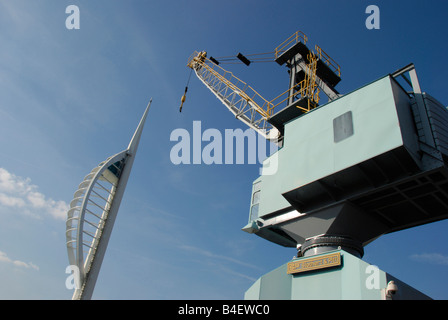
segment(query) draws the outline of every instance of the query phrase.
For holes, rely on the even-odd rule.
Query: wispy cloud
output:
[[[414,254],[410,256],[411,259],[419,262],[426,263],[448,266],[448,256],[438,253],[424,253],[422,254]]]
[[[64,220],[69,206],[65,201],[57,201],[46,197],[45,195],[38,191],[38,186],[32,184],[30,178],[23,178],[15,175],[3,168],[0,168],[0,206],[22,209],[19,211],[40,219],[43,214],[47,214],[53,218],[57,219]]]
[[[0,252],[0,262],[11,264],[17,267],[29,269],[39,270],[39,267],[36,265],[30,262],[27,263],[19,260],[14,260],[10,258],[9,258],[7,254],[1,251]]]
[[[209,251],[199,248],[191,246],[186,245],[182,245],[181,244],[180,249],[198,254],[208,258],[223,260],[243,266],[255,269],[259,269],[260,268],[252,264],[244,262],[234,258],[227,256],[215,254]]]
[[[247,275],[233,270],[229,268],[226,268],[221,266],[221,269],[229,274],[246,279],[252,282],[255,282],[257,279],[253,277]]]
[[[234,264],[248,268],[257,270],[261,270],[258,266],[239,260],[229,256],[217,254],[211,252],[197,247],[186,245],[181,245],[179,249],[195,254],[202,256],[205,259],[209,261],[207,263],[214,265],[214,269],[219,268],[220,272],[224,272],[233,276],[249,280],[251,283],[257,280],[253,277],[235,270],[239,268]],[[227,266],[223,262],[230,262]]]

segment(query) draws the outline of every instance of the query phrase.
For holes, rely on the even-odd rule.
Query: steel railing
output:
[[[302,32],[301,31],[297,31],[282,43],[275,49],[275,58],[277,58],[284,52],[289,48],[294,45],[300,41],[302,41],[305,45],[308,40],[307,36]]]
[[[326,64],[340,77],[341,75],[341,69],[339,65],[323,50],[317,45],[315,47],[317,56],[318,56],[320,60]]]

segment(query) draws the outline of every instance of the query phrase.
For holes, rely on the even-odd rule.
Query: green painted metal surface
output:
[[[417,137],[411,132],[407,132],[408,122],[412,120],[410,112],[409,99],[402,99],[400,91],[389,77],[384,77],[313,111],[289,122],[285,126],[285,136],[284,147],[278,151],[274,157],[278,157],[278,165],[276,174],[263,174],[260,200],[259,217],[291,206],[282,194],[350,167],[384,153],[404,145],[413,153],[417,152]]]
[[[392,299],[430,299],[429,297],[376,267],[346,252],[341,250],[342,266],[306,272],[293,275],[287,274],[287,264],[283,265],[258,279],[246,292],[244,298],[247,300],[380,300],[385,299],[384,290],[390,281],[394,281],[398,288],[397,292]],[[327,255],[327,253],[320,256]]]

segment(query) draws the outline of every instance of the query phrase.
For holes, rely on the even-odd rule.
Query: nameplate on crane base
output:
[[[288,263],[287,268],[287,274],[295,274],[313,270],[315,270],[339,266],[341,265],[341,256],[340,252],[330,254],[316,257],[306,258],[294,261]]]

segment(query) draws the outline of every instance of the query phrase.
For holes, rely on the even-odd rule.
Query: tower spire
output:
[[[137,149],[144,126],[149,109],[152,102],[152,98],[151,98],[142,117],[138,126],[129,144],[128,148],[128,152],[132,155],[134,155]]]

